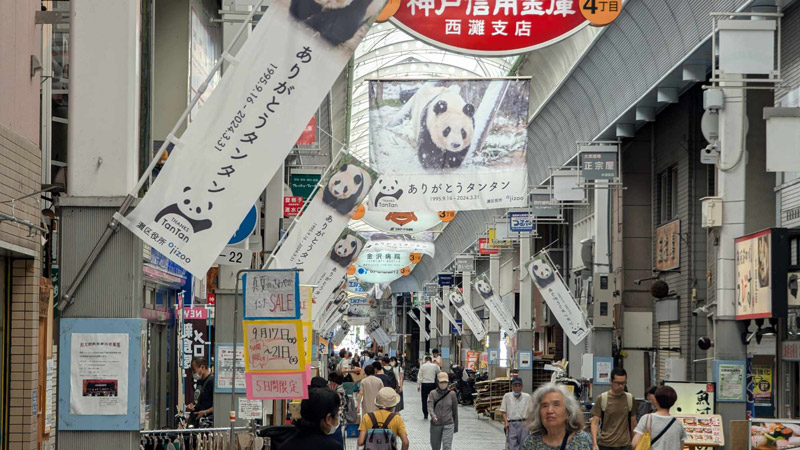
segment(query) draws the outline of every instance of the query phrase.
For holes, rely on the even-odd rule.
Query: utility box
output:
[[[766,122],[766,142],[767,146],[766,163],[766,171],[771,172],[795,172],[800,171],[800,160],[797,146],[800,141],[800,108],[764,108],[763,115]]]
[[[722,227],[722,213],[723,203],[721,197],[705,197],[700,199],[702,207],[702,213],[701,224],[703,228],[707,228]]]
[[[615,306],[619,301],[619,297],[615,296],[616,286],[616,279],[615,274],[603,273],[597,273],[593,275],[592,291],[593,295],[592,310],[593,326],[596,328],[614,328],[614,312]]]
[[[775,50],[775,39],[777,24],[776,20],[718,20],[719,36],[719,70],[728,74],[760,74],[772,76],[776,75]]]

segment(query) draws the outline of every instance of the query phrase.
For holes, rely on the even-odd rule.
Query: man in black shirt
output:
[[[202,357],[194,357],[191,362],[191,367],[195,383],[194,398],[194,403],[187,405],[187,409],[192,412],[190,419],[190,425],[198,426],[201,418],[206,417],[210,418],[213,425],[214,377],[209,368],[207,360]]]

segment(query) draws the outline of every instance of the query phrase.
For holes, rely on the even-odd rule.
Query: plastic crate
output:
[[[359,425],[360,424],[347,424],[346,427],[346,437],[349,438],[353,438],[358,437],[359,433],[358,429]]]

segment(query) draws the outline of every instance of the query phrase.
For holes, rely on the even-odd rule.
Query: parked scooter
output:
[[[476,381],[482,381],[477,379],[478,375],[483,379],[483,376],[470,370],[454,364],[451,368],[451,372],[450,377],[456,392],[459,403],[463,405],[472,405],[474,400],[474,395],[476,392],[475,385]]]

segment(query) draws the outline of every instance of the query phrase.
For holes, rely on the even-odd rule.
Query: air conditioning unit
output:
[[[614,313],[615,307],[620,301],[620,297],[614,295],[616,290],[616,275],[608,273],[596,273],[593,277],[592,290],[593,296],[592,309],[591,313],[593,320],[593,326],[596,328],[614,328]]]

